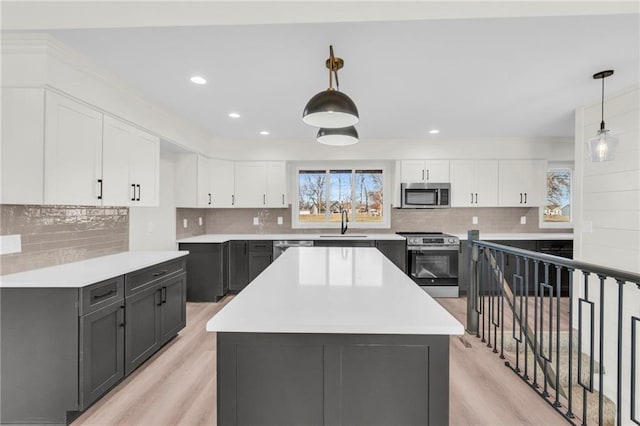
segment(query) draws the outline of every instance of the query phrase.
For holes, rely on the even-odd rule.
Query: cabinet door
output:
[[[162,301],[162,289],[156,285],[153,285],[148,288],[132,296],[126,298],[125,302],[126,306],[125,337],[125,374],[129,374],[153,354],[160,346],[160,332],[161,320],[160,320]]]
[[[209,163],[210,169],[210,188],[212,196],[212,207],[217,208],[228,208],[233,206],[234,190],[234,163],[231,161],[215,159],[211,159]]]
[[[178,245],[180,250],[188,250],[189,254],[186,259],[187,277],[187,289],[186,297],[188,302],[215,302],[226,293],[225,288],[225,282],[228,278],[225,273],[226,266],[228,261],[225,255],[225,244],[209,243],[194,243],[188,244],[182,243]]]
[[[267,207],[286,207],[288,203],[287,195],[286,162],[282,161],[269,161],[267,164]]]
[[[476,172],[475,161],[471,160],[452,160],[450,163],[451,200],[451,207],[466,207],[475,206],[475,198],[477,186],[475,180]]]
[[[403,160],[401,163],[401,183],[407,183],[424,182],[426,178],[425,162],[422,160]]]
[[[124,339],[125,333],[124,302],[109,305],[91,313],[80,317],[79,344],[79,385],[80,411],[84,410],[106,392],[124,376],[124,358],[125,350]]]
[[[104,117],[103,126],[103,182],[102,186],[103,198],[103,204],[110,206],[127,206],[136,204],[135,200],[137,193],[130,171],[130,160],[135,144],[134,128],[125,123],[110,117]]]
[[[544,192],[544,182],[545,164],[544,160],[499,160],[499,205],[506,207],[538,206],[542,204]]]
[[[98,180],[102,179],[102,114],[70,99],[51,92],[46,92],[45,113],[44,204],[89,205],[102,205],[100,186]]]
[[[162,345],[177,335],[178,332],[186,326],[186,274],[180,274],[180,275],[165,281],[160,284],[162,300],[161,319],[161,340],[160,344]]]
[[[474,178],[475,186],[474,205],[480,207],[494,207],[498,206],[498,160],[479,160],[475,162],[475,173]]]
[[[159,139],[155,136],[134,128],[133,138],[134,143],[131,149],[130,156],[130,167],[131,183],[136,185],[136,200],[133,206],[142,206],[146,207],[159,205],[159,172],[160,150]]]
[[[254,161],[248,162],[235,162],[235,207],[266,207],[267,173],[266,162]]]
[[[212,195],[210,185],[210,170],[209,159],[199,155],[197,157],[197,207],[212,207]]]
[[[1,99],[1,162],[0,169],[2,186],[0,190],[0,204],[42,204],[43,200],[44,153],[43,146],[44,120],[44,89],[3,88]]]
[[[183,208],[194,208],[198,207],[197,202],[198,183],[197,162],[198,155],[194,154],[176,154],[175,169],[174,194],[174,199],[176,207]]]
[[[437,183],[448,182],[450,181],[449,170],[450,166],[449,164],[449,160],[427,160],[425,163],[425,181]]]
[[[273,249],[272,241],[249,241],[248,274],[248,281],[250,282],[254,279],[265,269],[271,264]]]
[[[247,241],[229,241],[229,290],[236,291],[242,290],[249,283],[248,262],[248,246]]]

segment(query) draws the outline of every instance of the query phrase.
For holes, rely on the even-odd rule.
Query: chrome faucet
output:
[[[345,234],[348,228],[347,222],[348,223],[349,222],[347,210],[341,209],[341,234]]]

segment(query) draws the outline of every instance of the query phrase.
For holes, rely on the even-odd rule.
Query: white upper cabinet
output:
[[[450,167],[451,193],[451,207],[494,207],[498,205],[498,160],[450,160]]]
[[[401,182],[404,183],[429,182],[440,183],[449,182],[449,160],[401,160]]]
[[[197,163],[196,171],[197,175],[196,190],[197,197],[196,198],[196,207],[212,207],[213,202],[212,197],[211,184],[209,159],[200,155],[197,155],[196,163]]]
[[[135,206],[146,207],[159,205],[159,180],[160,142],[158,137],[150,134],[138,129],[134,129],[134,142],[130,154],[130,166],[129,173],[131,180],[130,185],[135,185],[137,191],[136,200],[130,205]]]
[[[267,194],[266,199],[267,203],[267,207],[287,207],[288,203],[287,190],[287,171],[286,162],[282,161],[267,161]]]
[[[266,207],[267,185],[267,163],[263,161],[248,161],[244,162],[235,162],[235,198],[234,207]]]
[[[499,160],[499,206],[506,207],[541,206],[544,202],[546,167],[546,160]]]
[[[44,204],[86,205],[101,205],[102,191],[101,187],[102,173],[102,114],[75,101],[51,92],[46,92],[45,111],[44,178]]]
[[[2,88],[1,131],[1,173],[0,204],[42,204],[44,191],[44,161],[43,138],[45,113],[44,108],[44,89]]]
[[[210,188],[212,196],[212,207],[217,208],[226,208],[233,207],[234,197],[234,183],[235,179],[234,172],[234,163],[231,161],[215,159],[209,159],[209,168]]]
[[[183,154],[178,156],[175,166],[175,177],[174,196],[176,207],[183,208],[205,208],[212,207],[213,203],[211,189],[210,168],[209,159],[203,156],[195,154]]]

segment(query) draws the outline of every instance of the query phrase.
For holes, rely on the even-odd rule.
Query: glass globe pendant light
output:
[[[358,133],[354,126],[351,126],[343,128],[337,128],[333,129],[329,128],[320,128],[315,139],[320,143],[327,145],[338,146],[343,146],[352,145],[358,142]]]
[[[605,70],[592,75],[594,79],[602,79],[601,118],[600,128],[597,133],[596,137],[590,139],[587,143],[591,159],[594,162],[610,161],[614,159],[614,155],[618,142],[618,138],[612,136],[606,128],[605,130],[604,113],[604,79],[614,74],[614,70]]]
[[[328,89],[313,96],[307,103],[303,112],[303,122],[309,125],[327,129],[351,127],[359,121],[359,117],[356,105],[347,95],[339,91],[338,70],[344,66],[344,61],[340,58],[334,57],[333,47],[330,45],[330,56],[326,63],[330,76]],[[336,89],[333,88],[333,79],[335,75]]]

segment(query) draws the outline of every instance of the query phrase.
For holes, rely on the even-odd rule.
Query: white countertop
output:
[[[0,288],[80,288],[101,281],[138,270],[160,263],[188,255],[188,251],[131,251],[60,265],[17,273],[8,275],[0,276]]]
[[[464,331],[463,325],[459,322],[426,293],[405,274],[375,248],[345,248],[301,247],[287,250],[208,322],[205,330],[216,332],[294,333],[462,335]]]
[[[296,241],[305,240],[396,240],[401,241],[406,239],[402,236],[391,233],[359,233],[355,231],[342,235],[337,233],[317,234],[292,233],[286,234],[207,234],[181,239],[176,242],[181,243],[222,243],[233,240],[292,240]]]
[[[507,240],[573,240],[573,233],[496,233],[484,233],[480,232],[480,239],[488,241]],[[462,234],[452,234],[463,240],[467,240],[467,233]]]

